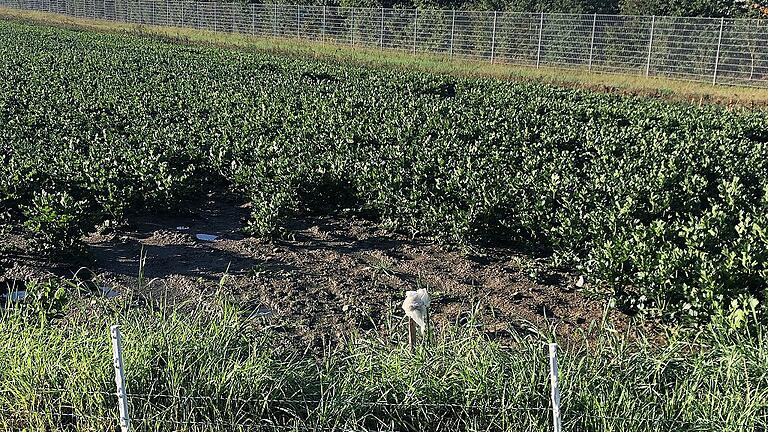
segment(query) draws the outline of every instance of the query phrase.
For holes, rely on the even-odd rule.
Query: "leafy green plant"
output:
[[[244,229],[252,235],[267,236],[280,232],[285,219],[301,213],[352,207],[388,228],[449,243],[506,245],[549,257],[551,264],[575,268],[589,276],[591,289],[614,297],[628,308],[665,319],[703,321],[756,300],[758,315],[765,316],[768,284],[768,157],[768,111],[690,105],[560,88],[539,83],[515,83],[486,79],[461,79],[416,72],[380,69],[208,47],[181,46],[136,36],[77,32],[0,21],[0,67],[10,84],[0,88],[0,119],[3,149],[1,191],[8,191],[7,206],[22,209],[25,228],[48,250],[76,246],[78,236],[106,219],[120,220],[136,211],[183,211],[211,188],[228,187],[250,201],[251,216]]]
[[[42,325],[48,324],[53,319],[61,316],[68,300],[64,282],[53,279],[48,279],[43,281],[30,280],[26,284],[26,296],[23,301],[23,308]]]
[[[87,222],[86,216],[84,211],[86,203],[82,201],[77,201],[66,191],[59,191],[51,193],[42,190],[35,193],[30,205],[22,207],[25,218],[24,227],[32,234],[35,248],[40,251],[49,252],[59,249],[69,250],[78,246],[80,237]]]

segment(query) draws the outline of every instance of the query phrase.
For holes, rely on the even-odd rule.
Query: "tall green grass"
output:
[[[399,327],[393,327],[387,335],[351,335],[343,343],[314,352],[288,342],[285,335],[243,316],[234,303],[220,298],[211,303],[170,306],[151,303],[140,306],[133,300],[84,299],[72,301],[62,317],[43,323],[23,305],[3,310],[0,326],[0,430],[114,431],[118,417],[108,325],[121,324],[131,417],[135,431],[202,430],[426,430],[445,431],[548,430],[550,422],[548,367],[543,338],[520,337],[505,345],[489,340],[474,328],[454,326],[436,329],[432,342],[411,355]],[[768,354],[763,331],[735,330],[714,324],[701,331],[674,329],[650,339],[619,334],[606,327],[571,336],[560,352],[564,431],[636,431],[659,430],[694,431],[762,431],[768,429]]]

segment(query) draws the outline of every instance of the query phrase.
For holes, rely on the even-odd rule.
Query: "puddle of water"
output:
[[[264,318],[272,316],[273,312],[270,308],[262,304],[253,309],[248,312],[248,318]]]
[[[103,294],[107,299],[111,299],[117,297],[121,295],[121,293],[110,288],[106,287],[100,287],[101,290]]]
[[[25,299],[27,295],[27,291],[14,291],[7,294],[3,294],[0,298],[6,299],[9,301],[13,302],[17,302]]]
[[[15,291],[5,296],[11,301],[19,301],[23,300],[28,297],[27,296],[27,292],[25,291]]]
[[[218,237],[217,235],[205,234],[196,234],[196,238],[199,240],[203,241],[207,241],[212,242],[219,238]]]

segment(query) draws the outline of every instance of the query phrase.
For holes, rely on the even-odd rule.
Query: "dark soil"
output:
[[[292,336],[317,347],[351,332],[380,332],[404,328],[404,314],[400,307],[406,290],[427,288],[433,299],[430,315],[435,326],[451,324],[478,326],[489,336],[504,341],[515,335],[555,332],[565,340],[579,330],[601,325],[607,317],[612,327],[625,332],[632,318],[617,310],[606,310],[606,302],[584,294],[590,283],[579,289],[575,285],[578,275],[548,270],[540,261],[505,249],[484,248],[481,252],[441,245],[382,230],[376,224],[352,215],[296,217],[284,226],[282,239],[264,240],[245,237],[240,230],[249,213],[248,205],[217,195],[211,195],[188,215],[139,215],[129,218],[129,225],[108,234],[91,234],[85,239],[93,261],[85,268],[37,259],[23,253],[23,238],[10,238],[18,253],[4,253],[5,280],[25,280],[53,275],[90,279],[99,287],[140,298],[163,299],[171,303],[210,301],[218,291],[233,296],[246,314],[282,328]],[[220,238],[213,242],[197,240],[196,234],[214,234]],[[139,265],[142,252],[146,256],[143,267]]]

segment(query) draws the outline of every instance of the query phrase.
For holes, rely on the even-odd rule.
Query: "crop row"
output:
[[[80,32],[0,21],[0,216],[6,229],[25,230],[44,248],[77,247],[79,236],[107,220],[121,220],[134,210],[183,208],[200,192],[218,185],[236,190],[252,202],[253,211],[247,229],[254,235],[270,235],[286,217],[308,208],[325,211],[330,206],[357,208],[391,228],[450,242],[516,245],[550,253],[554,262],[581,270],[630,307],[677,318],[727,313],[738,319],[744,311],[765,309],[768,274],[768,112],[732,110],[594,93],[539,84],[467,79],[222,49],[169,44],[135,36]]]

